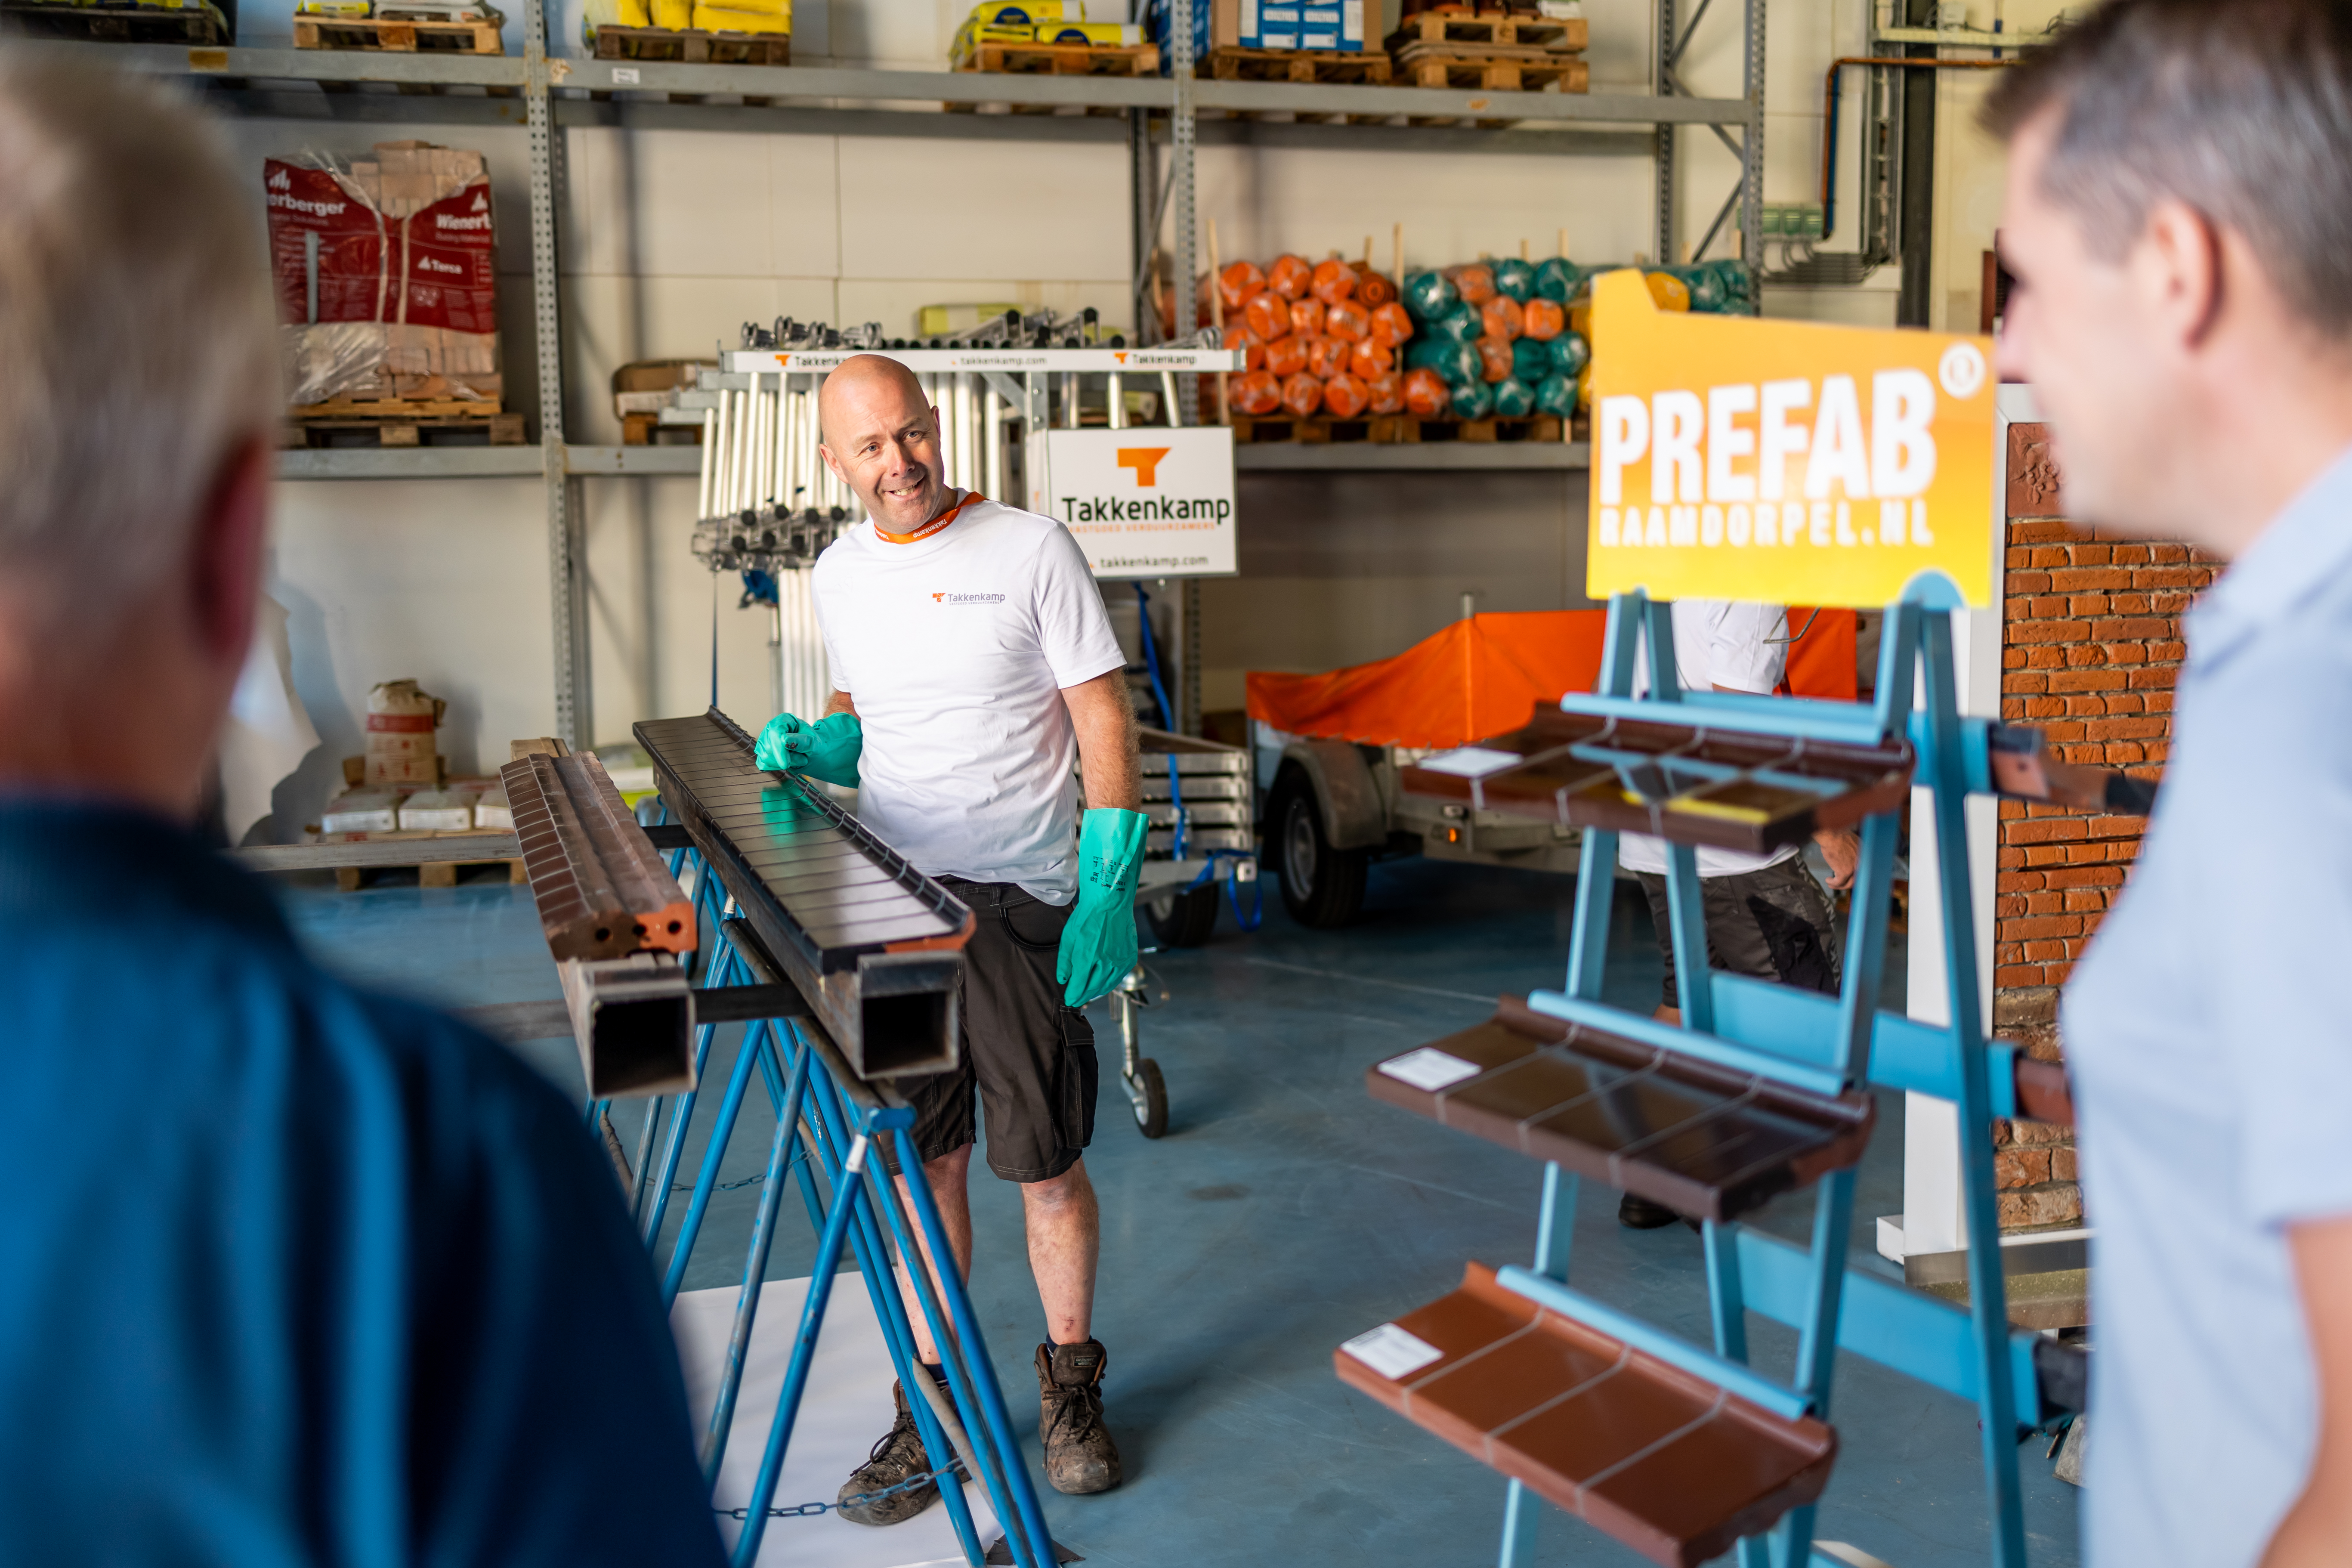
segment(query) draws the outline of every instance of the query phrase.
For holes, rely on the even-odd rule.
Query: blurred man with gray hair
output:
[[[2069,514],[2131,536],[2183,540],[2231,563],[2191,614],[2168,772],[2135,873],[2070,985],[2062,1019],[2079,1111],[2085,1199],[2095,1224],[2093,1421],[2084,1500],[2092,1568],[2297,1568],[2352,1562],[2352,5],[2341,0],[2113,0],[2004,77],[1987,118],[2011,150],[2000,245],[2014,278],[1999,357],[2004,378],[2027,381],[2053,427]]]
[[[188,830],[254,627],[279,402],[272,314],[251,189],[205,121],[148,86],[0,54],[0,910],[13,976],[0,1001],[16,1179],[0,1196],[0,1561],[28,1563],[717,1564],[719,1542],[692,1456],[684,1393],[655,1289],[611,1179],[568,1105],[502,1048],[421,1007],[354,990],[309,963],[263,888],[202,847]]]

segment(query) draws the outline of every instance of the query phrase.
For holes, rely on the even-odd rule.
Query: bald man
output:
[[[1134,716],[1121,654],[1082,550],[1060,521],[944,485],[937,417],[910,371],[887,357],[857,355],[825,379],[820,399],[824,461],[859,495],[868,516],[822,554],[813,587],[835,689],[817,723],[780,714],[760,737],[760,763],[858,788],[860,818],[925,872],[944,881],[979,917],[965,955],[961,1068],[913,1088],[917,1142],[961,1271],[969,1276],[972,1247],[967,1186],[979,1097],[991,1171],[1021,1187],[1029,1255],[1048,1331],[1035,1355],[1046,1476],[1064,1493],[1100,1493],[1120,1483],[1119,1457],[1101,1415],[1105,1352],[1090,1324],[1100,1235],[1097,1205],[1082,1160],[1093,1129],[1099,1073],[1092,1028],[1079,1009],[1117,984],[1138,959],[1132,899],[1143,845]],[[877,1494],[934,1470],[899,1386],[894,1424],[840,1495]],[[859,1523],[890,1525],[925,1510],[939,1494],[929,1482],[841,1510]],[[910,1310],[926,1371],[942,1376],[920,1312]],[[1087,807],[1081,820],[1072,765],[1082,763]]]

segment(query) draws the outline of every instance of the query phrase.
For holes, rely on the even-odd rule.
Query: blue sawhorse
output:
[[[1814,1187],[1811,1246],[1798,1247],[1737,1223],[1727,1196],[1702,1226],[1714,1345],[1703,1349],[1595,1301],[1568,1286],[1578,1173],[1548,1160],[1533,1268],[1511,1268],[1360,1338],[1337,1358],[1342,1377],[1510,1473],[1500,1559],[1505,1568],[1530,1563],[1542,1489],[1663,1563],[1691,1562],[1735,1544],[1740,1568],[1839,1568],[1813,1545],[1814,1508],[1835,1444],[1826,1428],[1837,1350],[1864,1355],[1978,1405],[1996,1568],[2026,1563],[2016,1439],[2043,1417],[2041,1336],[2009,1327],[1994,1200],[1992,1121],[2019,1113],[2014,1051],[1983,1037],[1963,806],[1969,793],[1990,793],[1988,725],[1958,713],[1950,617],[1959,600],[1941,578],[1926,578],[1886,614],[1873,703],[1839,703],[1680,689],[1669,607],[1634,593],[1612,600],[1598,693],[1564,697],[1560,709],[1584,721],[1573,743],[1462,756],[1463,777],[1523,765],[1616,777],[1669,840],[1667,890],[1681,1022],[1675,1026],[1602,1002],[1619,835],[1586,820],[1566,984],[1518,1004],[1513,1035],[1497,1021],[1381,1064],[1370,1075],[1376,1095],[1535,1153],[1549,1127],[1586,1167],[1655,1187],[1668,1158],[1690,1162],[1692,1139],[1761,1136],[1738,1111],[1757,1104],[1857,1110],[1863,1135],[1780,1184]],[[1786,757],[1838,752],[1912,759],[1912,783],[1927,790],[1937,863],[1949,1024],[1933,1026],[1878,1009],[1899,821],[1910,791],[1882,791],[1864,818],[1838,994],[1826,995],[1709,969],[1696,844],[1679,841],[1657,784],[1669,759],[1675,793],[1747,776],[1784,790],[1822,789],[1820,782],[1756,765],[1759,741]],[[1547,1466],[1536,1409],[1507,1415],[1511,1392],[1473,1386],[1515,1363],[1501,1348],[1529,1333],[1555,1333],[1565,1355],[1606,1345],[1631,1373],[1658,1367],[1657,1388],[1706,1387],[1782,1445],[1773,1456],[1758,1447],[1756,1495],[1727,1501],[1705,1531],[1691,1522],[1697,1509],[1631,1500],[1626,1467],[1647,1468],[1658,1496],[1717,1486],[1684,1439],[1715,1413],[1581,1476]],[[1966,1310],[1845,1264],[1870,1084],[1929,1093],[1958,1106],[1969,1256]],[[1666,1129],[1624,1130],[1631,1080],[1716,1086],[1724,1094],[1704,1135],[1683,1129],[1683,1153],[1658,1153]],[[1785,1382],[1750,1368],[1746,1321],[1750,1310],[1799,1331],[1795,1365]],[[1508,1076],[1543,1077],[1559,1106],[1536,1098],[1500,1110]],[[1683,743],[1633,739],[1643,722],[1679,726]],[[1790,1458],[1811,1434],[1828,1439],[1809,1469]],[[1580,779],[1541,800],[1566,819]],[[1491,1341],[1464,1325],[1504,1304]],[[1597,1377],[1552,1399],[1604,1399]],[[1649,696],[1631,695],[1645,644]],[[1561,1107],[1599,1108],[1573,1132]],[[1677,1451],[1693,1456],[1687,1479],[1674,1472]]]
[[[678,1293],[755,1071],[777,1116],[726,1360],[700,1450],[706,1482],[715,1485],[729,1440],[785,1186],[796,1186],[819,1240],[815,1264],[758,1474],[731,1558],[741,1568],[755,1562],[770,1520],[824,1511],[825,1503],[775,1508],[775,1492],[841,1258],[854,1256],[939,1483],[943,1503],[968,1563],[979,1568],[986,1555],[962,1483],[977,1478],[1005,1532],[1003,1549],[1022,1568],[1050,1568],[1056,1556],[969,1296],[958,1271],[920,1268],[916,1237],[931,1258],[952,1258],[910,1131],[914,1114],[902,1099],[860,1081],[810,1019],[774,1018],[747,1024],[661,1283],[666,1309]],[[649,1103],[635,1170],[635,1214],[649,1250],[658,1246],[698,1097],[693,1089]],[[696,850],[674,851],[672,873],[695,861],[706,987],[779,981],[756,940]],[[945,1396],[918,1366],[917,1342],[892,1266],[894,1247],[948,1377]],[[707,1064],[716,1026],[698,1026],[693,1047],[696,1083]],[[904,1202],[876,1148],[889,1148],[905,1176]],[[592,1123],[603,1116],[602,1101],[590,1107]]]

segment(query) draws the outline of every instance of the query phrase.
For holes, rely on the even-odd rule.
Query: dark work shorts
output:
[[[1700,878],[1710,965],[1731,973],[1774,980],[1802,989],[1834,994],[1841,984],[1841,933],[1830,897],[1800,854],[1751,872]],[[1675,963],[1671,939],[1666,877],[1659,873],[1637,872],[1651,908],[1664,965],[1663,1005],[1678,1007]]]
[[[1047,904],[1012,884],[979,883],[946,876],[938,879],[975,911],[977,927],[964,952],[961,1060],[957,1070],[909,1084],[904,1090],[918,1113],[912,1139],[926,1163],[975,1141],[974,1089],[986,1124],[986,1163],[998,1177],[1021,1184],[1058,1177],[1075,1164],[1092,1138],[1099,1079],[1094,1031],[1085,1015],[1064,1005],[1064,987],[1055,979],[1060,938],[1072,907]]]

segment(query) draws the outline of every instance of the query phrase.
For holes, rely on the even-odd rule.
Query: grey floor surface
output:
[[[1476,1564],[1494,1561],[1504,1484],[1484,1468],[1336,1382],[1329,1358],[1339,1342],[1452,1289],[1465,1259],[1524,1263],[1532,1247],[1540,1168],[1517,1156],[1369,1100],[1360,1076],[1370,1062],[1482,1019],[1495,994],[1559,984],[1570,919],[1567,879],[1412,860],[1374,868],[1365,918],[1343,932],[1309,931],[1288,922],[1270,889],[1263,929],[1243,936],[1227,913],[1209,947],[1150,959],[1172,998],[1146,1017],[1145,1049],[1164,1069],[1172,1106],[1168,1137],[1144,1141],[1116,1087],[1118,1045],[1105,1008],[1095,1008],[1106,1079],[1089,1164],[1104,1208],[1103,1267],[1096,1331],[1109,1351],[1106,1399],[1128,1471],[1122,1489],[1092,1499],[1045,1494],[1055,1535],[1098,1564]],[[1821,1531],[1905,1568],[1952,1568],[1990,1561],[1973,1407],[1863,1361],[1843,1357],[1835,1399],[1842,1452],[1821,1513]],[[525,889],[481,880],[428,891],[393,879],[352,895],[315,879],[286,879],[293,918],[315,952],[357,980],[460,1005],[552,996],[558,988]],[[1706,1323],[1699,1240],[1682,1227],[1633,1234],[1613,1224],[1615,1194],[1586,1185],[1579,1213],[1572,1278],[1578,1287],[1704,1340]],[[1043,1334],[1013,1189],[984,1175],[975,1182],[975,1300],[1016,1419],[1034,1431],[1030,1354]],[[726,1181],[687,1277],[689,1289],[739,1282],[773,1121],[757,1092],[721,1167]],[[2053,1477],[2038,1439],[2021,1450],[2032,1562],[2067,1568],[2078,1562],[2075,1491]],[[1888,1094],[1861,1178],[1853,1236],[1856,1258],[1869,1259],[1872,1218],[1901,1210],[1901,1101]],[[1646,910],[1621,897],[1609,973],[1611,1000],[1646,1006],[1659,984]],[[1547,1510],[1537,1561],[1601,1566],[1643,1561],[1577,1521]],[[805,1274],[815,1247],[799,1198],[788,1198],[768,1278]],[[690,1180],[738,1030],[718,1042],[679,1182]],[[519,1047],[570,1095],[581,1083],[568,1040]],[[1794,1336],[1751,1318],[1758,1363],[1785,1376]],[[1765,1227],[1801,1240],[1811,1207],[1794,1197],[1766,1212]]]

